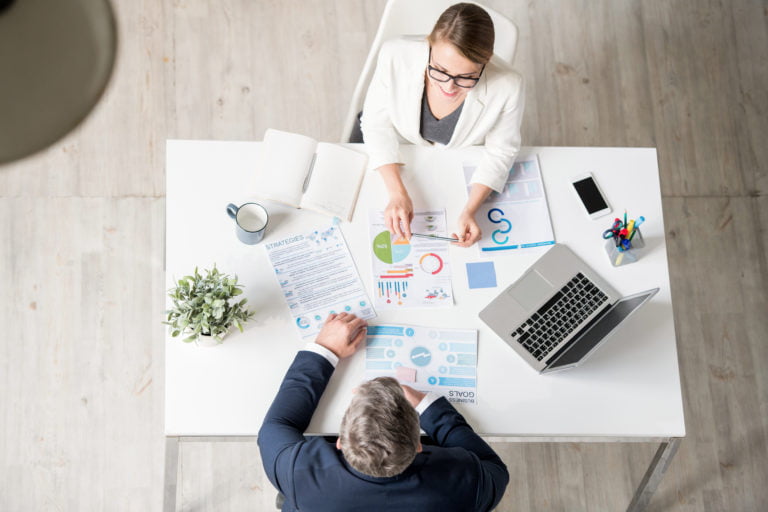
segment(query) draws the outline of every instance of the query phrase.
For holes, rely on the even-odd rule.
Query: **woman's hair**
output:
[[[428,38],[430,46],[442,40],[450,43],[464,56],[471,61],[483,65],[487,64],[493,55],[494,39],[494,28],[491,16],[482,8],[472,3],[459,3],[448,8],[441,14]]]
[[[420,430],[418,414],[406,398],[400,385],[395,379],[388,377],[379,377],[363,384],[357,389],[343,417],[340,429],[341,448],[345,458],[353,468],[367,475],[377,477],[389,477],[402,473],[411,463],[417,454],[420,441]]]

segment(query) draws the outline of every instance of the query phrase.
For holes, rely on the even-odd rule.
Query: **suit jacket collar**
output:
[[[475,87],[470,90],[465,98],[463,107],[451,138],[446,147],[454,147],[457,140],[465,141],[480,118],[485,105],[485,100],[487,88],[486,73],[483,73],[482,77]]]
[[[357,470],[348,463],[340,450],[337,452],[342,463],[349,472],[360,479],[376,483],[384,483],[396,481],[403,479],[420,470],[426,461],[425,453],[423,452],[416,454],[416,458],[406,470],[400,474],[389,477],[376,477],[365,474]]]
[[[414,59],[414,66],[409,72],[406,100],[407,104],[402,107],[407,116],[407,122],[403,125],[413,131],[407,134],[403,134],[408,140],[418,140],[420,145],[430,145],[430,143],[421,137],[420,130],[421,103],[424,92],[425,75],[426,67],[429,57],[429,46],[426,41],[421,46]]]

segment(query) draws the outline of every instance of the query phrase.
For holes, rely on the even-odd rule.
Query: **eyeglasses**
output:
[[[484,70],[485,64],[481,69],[479,78],[475,78],[460,76],[453,76],[429,65],[427,67],[429,76],[436,81],[443,83],[453,80],[456,86],[463,88],[473,88],[478,82]],[[431,61],[431,46],[429,49],[429,61]]]
[[[429,76],[436,81],[443,83],[453,80],[456,86],[463,88],[473,88],[478,82],[480,78],[475,78],[460,76],[453,76],[429,65],[427,67]],[[481,76],[485,66],[480,72]]]

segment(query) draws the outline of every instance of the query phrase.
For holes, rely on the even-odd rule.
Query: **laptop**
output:
[[[556,244],[538,260],[515,282],[507,288],[479,313],[480,318],[530,365],[540,373],[548,373],[577,366],[586,360],[629,317],[658,292],[659,287],[623,297],[564,244]]]

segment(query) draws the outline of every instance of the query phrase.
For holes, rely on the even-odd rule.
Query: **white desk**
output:
[[[643,509],[685,433],[655,148],[525,148],[523,154],[538,152],[557,242],[567,244],[623,294],[660,286],[660,292],[622,327],[620,331],[581,367],[545,376],[536,373],[478,319],[477,312],[544,252],[547,247],[485,256],[476,248],[451,247],[455,307],[443,310],[382,312],[369,323],[406,323],[478,329],[478,406],[457,406],[480,435],[518,441],[662,441],[661,447],[629,509]],[[233,332],[222,345],[210,349],[167,337],[165,431],[167,438],[166,481],[166,508],[174,506],[178,441],[197,436],[255,436],[285,372],[303,342],[298,335],[262,245],[248,246],[238,242],[225,205],[259,198],[253,172],[261,149],[259,142],[168,141],[167,148],[166,263],[168,289],[173,285],[173,279],[216,264],[221,271],[238,275],[255,316],[242,333]],[[407,146],[402,148],[406,165],[404,177],[416,208],[446,208],[450,229],[466,199],[461,163],[476,158],[477,149],[445,150]],[[569,177],[585,171],[593,172],[613,207],[647,219],[642,230],[648,246],[639,262],[619,268],[612,267],[604,251],[601,233],[610,223],[610,217],[592,222],[570,191]],[[360,352],[340,363],[309,426],[309,433],[336,433],[353,388],[363,379],[364,354]],[[352,223],[341,223],[343,232],[369,294],[373,296],[367,221],[369,208],[383,208],[387,197],[378,175],[368,171]],[[330,220],[326,216],[264,202],[272,217],[262,244]],[[498,288],[468,290],[464,262],[494,260]]]

